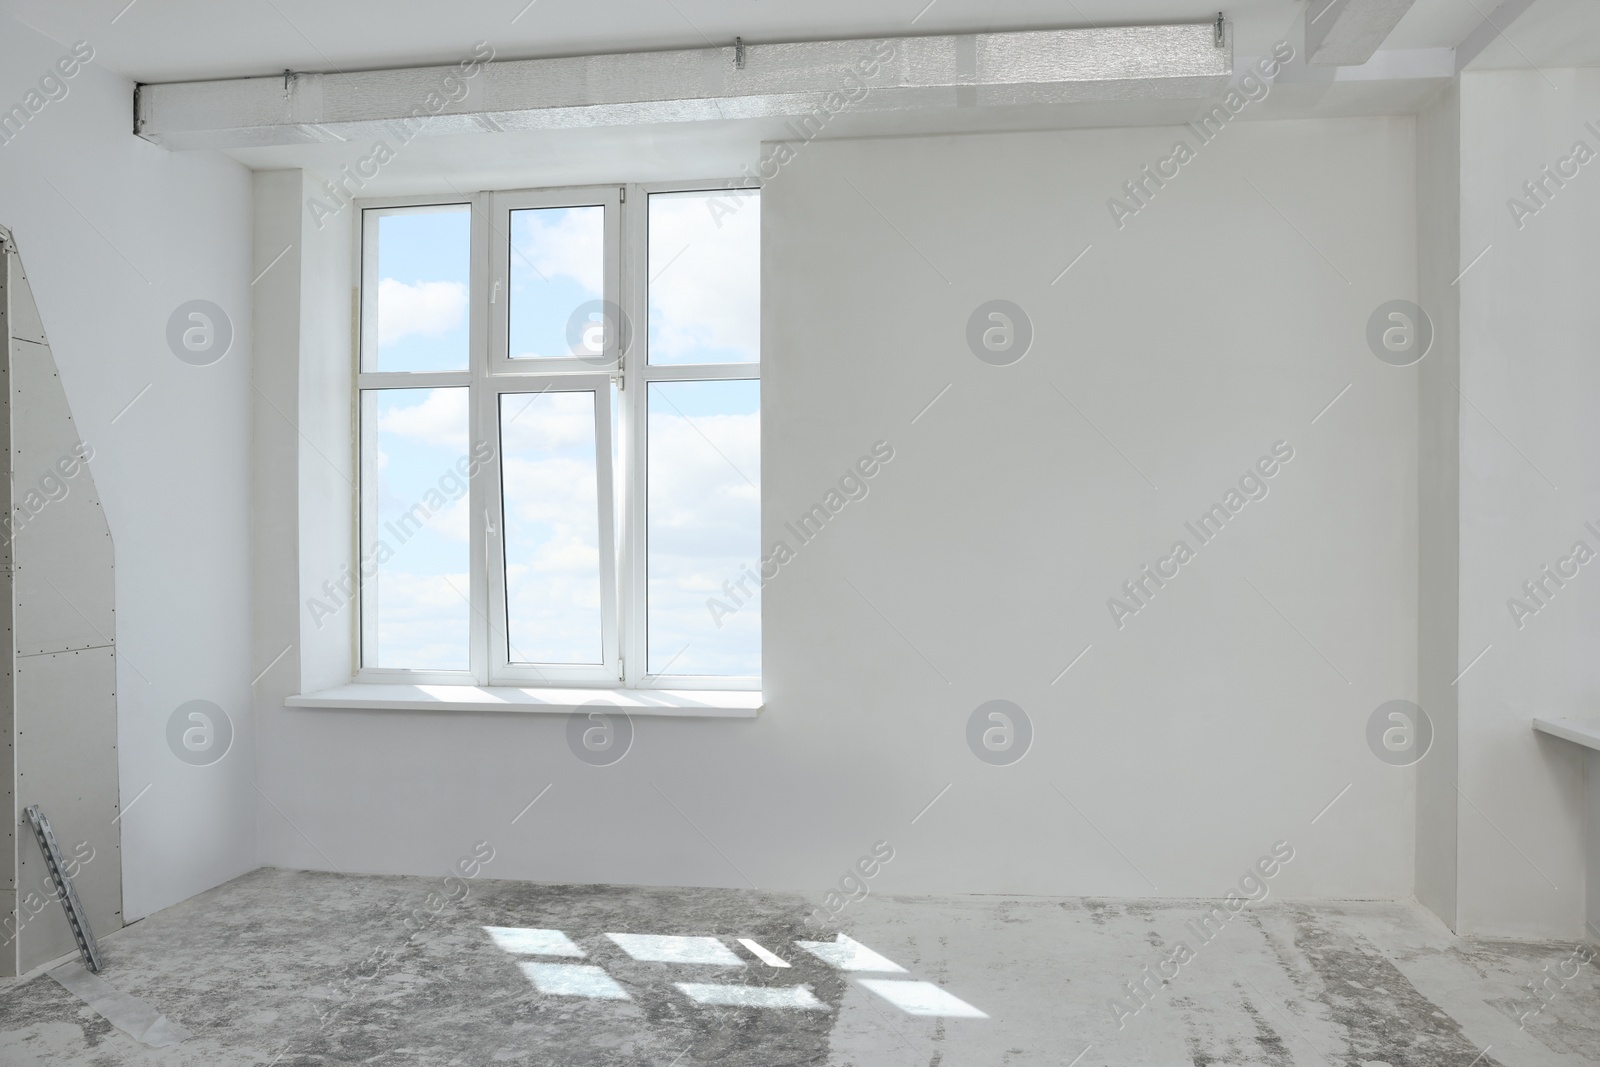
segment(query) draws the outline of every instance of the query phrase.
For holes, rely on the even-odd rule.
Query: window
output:
[[[360,231],[358,680],[472,684],[758,689],[760,685],[760,203],[757,189],[609,185],[598,188],[480,194],[454,202],[401,199],[364,204]]]

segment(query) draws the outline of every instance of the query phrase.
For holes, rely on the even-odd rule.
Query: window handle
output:
[[[490,303],[495,305],[502,283],[500,278],[494,280],[491,290]]]

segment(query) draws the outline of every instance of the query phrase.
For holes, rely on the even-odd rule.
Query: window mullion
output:
[[[608,573],[602,576],[602,588],[606,598],[604,645],[607,675],[615,684],[625,684],[624,670],[628,651],[624,634],[627,613],[623,601],[625,585],[623,571],[619,564],[624,539],[618,523],[618,485],[626,472],[617,469],[619,423],[623,420],[624,397],[613,406],[610,388],[596,393],[597,417],[603,421],[604,437],[596,468],[600,481],[598,499],[602,506],[601,535],[610,545],[602,545],[602,562]],[[605,198],[604,301],[609,309],[622,309],[625,299],[625,242],[627,211],[625,188],[612,187]],[[604,331],[604,341],[611,364],[611,380],[621,385],[627,372],[627,348],[630,338],[625,318]],[[613,315],[610,310],[604,312],[604,321],[611,322]]]
[[[598,525],[601,539],[601,558],[606,569],[601,575],[601,591],[605,601],[602,616],[603,659],[608,681],[621,682],[621,645],[619,637],[621,623],[619,577],[617,565],[616,469],[611,457],[615,454],[613,438],[618,429],[613,423],[611,398],[608,389],[600,388],[594,394],[597,435],[596,475],[599,481],[596,497],[600,512]]]
[[[625,645],[625,685],[636,686],[644,674],[645,660],[644,633],[644,595],[645,577],[643,566],[645,491],[643,398],[646,394],[646,382],[637,372],[632,374],[618,404],[626,422],[624,447],[620,454],[624,483],[623,520],[623,549],[618,561],[624,577],[626,624],[622,634]]]
[[[478,466],[475,474],[469,478],[470,600],[470,663],[473,676],[480,685],[491,684],[492,587],[491,568],[503,564],[503,557],[490,550],[492,533],[489,508],[490,476],[498,477],[499,438],[486,402],[489,359],[491,259],[496,252],[489,214],[491,196],[483,192],[472,198],[470,305],[469,335],[468,450],[476,455],[478,442],[491,444],[495,461]]]
[[[644,620],[645,576],[642,568],[645,500],[643,398],[645,394],[647,307],[647,248],[648,198],[638,185],[630,185],[622,207],[621,284],[625,321],[632,324],[618,409],[625,430],[619,455],[623,485],[621,544],[618,556],[619,588],[622,592],[622,624],[620,632],[624,661],[624,684],[632,688],[641,682],[645,667]]]

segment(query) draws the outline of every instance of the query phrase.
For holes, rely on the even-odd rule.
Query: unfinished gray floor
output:
[[[872,898],[848,906],[825,936],[803,923],[816,903],[798,895],[724,890],[552,885],[477,880],[462,903],[443,902],[439,880],[338,875],[262,869],[104,938],[105,978],[195,1033],[182,1045],[154,1051],[115,1029],[45,975],[0,985],[0,1062],[10,1067],[71,1064],[127,1065],[496,1064],[799,1067],[997,1067],[1001,1065],[1312,1065],[1420,1067],[1600,1064],[1600,963],[1565,965],[1571,945],[1463,941],[1414,904],[1267,904],[1252,906],[1203,942],[1191,926],[1210,905],[1042,898]],[[743,961],[738,965],[638,961],[605,934],[711,936]],[[674,983],[722,984],[778,990],[805,984],[818,1003],[809,1009],[701,1005]],[[987,1018],[912,1015],[864,986],[862,981],[931,982]],[[906,970],[904,974],[843,970],[796,947],[796,940],[831,940],[839,930]],[[545,972],[615,982],[628,1000],[542,993],[523,972],[522,963],[593,966],[599,972]],[[503,951],[483,928],[562,930],[585,958]],[[1194,951],[1166,985],[1136,999],[1127,989],[1172,956],[1180,940]],[[1526,982],[1579,972],[1534,1001]],[[742,945],[748,938],[793,965],[775,968]]]

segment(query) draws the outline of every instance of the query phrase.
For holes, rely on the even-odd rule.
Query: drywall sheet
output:
[[[78,436],[48,345],[14,335],[11,346],[13,540],[16,546],[16,606],[17,654],[26,655],[105,646],[113,642],[114,630],[111,540],[88,466],[94,448]],[[25,279],[14,269],[10,303],[31,312],[34,305]],[[19,326],[37,325],[37,315],[13,313]]]
[[[16,673],[19,726],[16,743],[18,810],[37,803],[49,817],[80,900],[97,938],[122,927],[120,836],[115,739],[93,721],[115,706],[115,665],[113,649],[105,648],[18,658]],[[54,896],[42,856],[31,832],[25,826],[17,834],[19,861],[19,971],[24,971],[77,949],[61,907]],[[44,899],[49,905],[39,910],[30,895]]]
[[[113,558],[110,536],[89,469],[92,447],[79,438],[17,250],[3,230],[4,245],[7,354],[5,402],[8,439],[10,518],[0,535],[12,564],[4,608],[12,640],[4,661],[11,674],[6,779],[10,786],[8,872],[10,926],[0,932],[0,971],[16,973],[76,949],[32,834],[19,831],[22,809],[36,803],[49,815],[93,929],[100,935],[122,926]]]
[[[2,826],[4,838],[0,843],[0,975],[15,974],[17,826],[14,785],[15,725],[13,593],[14,582],[13,545],[10,536],[0,536],[0,744],[0,813],[10,813],[13,819]],[[0,333],[1,353],[9,353],[13,329],[22,326],[10,309],[10,234],[0,228]],[[0,442],[10,442],[10,358],[0,358]],[[0,522],[11,513],[11,491],[9,449],[0,454],[0,503]]]

